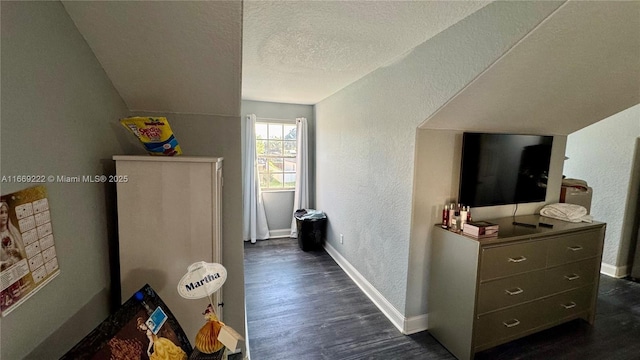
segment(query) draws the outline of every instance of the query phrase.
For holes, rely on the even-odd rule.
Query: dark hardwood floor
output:
[[[327,359],[453,359],[455,358],[426,331],[407,336],[401,334],[340,268],[326,252],[302,252],[295,239],[261,241],[255,244],[245,243],[245,279],[248,332],[251,360],[280,360],[289,359],[304,360]],[[601,276],[597,313],[594,327],[579,319],[477,354],[475,359],[640,359],[640,284],[626,280]]]

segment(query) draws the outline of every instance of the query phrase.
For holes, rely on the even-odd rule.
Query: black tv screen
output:
[[[545,201],[553,136],[507,134],[477,133],[463,133],[462,160],[459,193],[459,202],[464,205],[475,207],[536,202]]]

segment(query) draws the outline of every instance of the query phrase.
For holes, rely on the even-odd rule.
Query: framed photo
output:
[[[132,359],[142,359],[187,360],[192,351],[189,340],[170,310],[151,287],[147,284],[123,304],[116,313],[111,315],[61,358],[70,360],[85,359],[105,360]]]

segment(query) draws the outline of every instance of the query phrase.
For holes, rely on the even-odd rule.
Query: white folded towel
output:
[[[540,215],[569,222],[585,222],[592,223],[592,216],[587,214],[587,211],[585,207],[579,205],[566,203],[557,203],[544,206],[540,211]]]

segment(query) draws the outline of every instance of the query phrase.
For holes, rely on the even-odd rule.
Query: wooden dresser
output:
[[[536,225],[535,228],[513,225],[514,217],[489,220],[500,225],[498,238],[477,239],[436,227],[433,234],[428,302],[429,316],[429,332],[454,355],[460,359],[472,359],[475,353],[577,318],[582,318],[592,324],[594,319],[605,227],[605,223],[570,223],[534,215],[516,217],[514,221]],[[540,222],[551,224],[553,228],[538,226]]]

